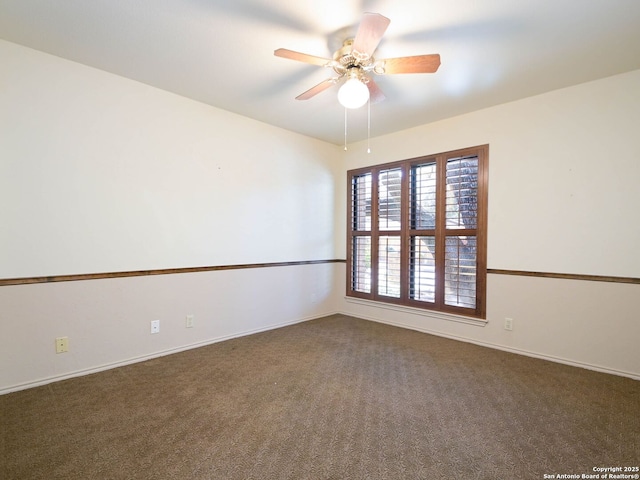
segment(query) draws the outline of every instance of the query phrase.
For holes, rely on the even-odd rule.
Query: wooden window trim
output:
[[[482,319],[486,318],[487,236],[488,200],[488,144],[473,147],[349,170],[347,174],[347,296],[407,306]],[[478,156],[477,197],[477,223],[475,229],[447,228],[444,207],[446,192],[444,187],[437,187],[436,229],[413,229],[409,219],[410,192],[409,185],[410,171],[413,166],[435,162],[438,185],[446,185],[446,171],[443,167],[451,159],[467,156]],[[445,256],[444,242],[447,236],[462,236],[466,233],[476,237],[476,304],[474,309],[445,304],[444,288],[445,276],[444,262]],[[410,265],[409,243],[414,235],[434,236],[436,243],[436,286],[436,297],[434,303],[411,299],[409,291]],[[402,174],[400,192],[401,206],[400,210],[401,226],[399,231],[379,230],[378,204],[379,176],[380,172],[400,167]],[[400,298],[384,296],[378,293],[378,259],[379,237],[400,236],[402,248],[400,254]],[[352,178],[371,173],[371,230],[353,231],[354,219],[352,189]],[[353,238],[360,236],[371,237],[371,267],[370,292],[366,293],[353,290],[353,256],[352,252]]]

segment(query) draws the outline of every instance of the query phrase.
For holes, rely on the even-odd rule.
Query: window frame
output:
[[[473,147],[349,170],[347,176],[347,276],[346,296],[422,309],[430,311],[454,314],[486,320],[487,235],[488,201],[488,166],[489,144]],[[447,186],[446,173],[447,162],[455,158],[477,156],[478,164],[476,197],[477,201],[476,228],[447,228],[445,203]],[[445,238],[466,235],[476,238],[475,285],[475,308],[445,304]],[[431,163],[436,163],[436,196],[435,229],[415,229],[410,217],[410,172],[413,167]],[[411,238],[433,232],[435,239],[435,299],[434,303],[410,298],[411,271],[416,267],[410,263]],[[380,237],[400,236],[400,297],[381,295],[378,290],[379,245]],[[381,229],[379,223],[379,173],[400,168],[401,173],[400,196],[400,228],[396,230]],[[369,230],[355,229],[353,186],[353,178],[371,174],[371,203],[364,209],[371,209]],[[370,238],[370,292],[354,291],[354,263],[353,245],[358,237]]]

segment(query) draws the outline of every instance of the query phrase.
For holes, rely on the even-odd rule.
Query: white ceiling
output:
[[[382,13],[392,21],[376,53],[377,58],[439,53],[443,62],[437,73],[379,76],[375,79],[388,99],[371,107],[371,136],[377,136],[540,93],[640,68],[640,0],[320,0],[0,0],[0,38],[117,74],[233,112],[339,145],[344,141],[344,110],[336,101],[336,86],[307,101],[293,100],[299,94],[332,75],[330,70],[273,56],[273,50],[282,47],[322,57],[331,57],[329,45],[342,40],[338,31],[354,30],[364,12]],[[349,113],[349,142],[366,138],[366,107]]]

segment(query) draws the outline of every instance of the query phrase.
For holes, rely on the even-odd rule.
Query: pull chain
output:
[[[367,154],[371,153],[370,144],[371,120],[371,103],[370,98],[367,103],[368,110],[367,115]],[[348,150],[347,145],[348,121],[347,107],[344,110],[344,150],[346,151]]]
[[[371,116],[371,100],[369,96],[368,103],[368,116],[367,137],[367,154],[371,153],[370,146],[370,136]]]
[[[344,113],[344,150],[347,151],[347,109],[345,106]]]

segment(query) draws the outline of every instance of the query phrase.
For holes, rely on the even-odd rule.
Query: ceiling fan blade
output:
[[[383,65],[382,69],[374,68],[375,73],[393,74],[414,73],[433,73],[437,71],[440,65],[440,54],[429,54],[427,55],[423,55],[404,57],[392,58],[383,60]]]
[[[331,78],[323,81],[296,97],[296,100],[307,100],[327,89],[334,85],[338,79],[335,78]]]
[[[359,26],[353,43],[352,50],[357,58],[360,56],[367,58],[371,57],[376,49],[390,22],[388,18],[376,13],[365,13]]]
[[[303,53],[298,52],[282,48],[280,48],[274,51],[274,55],[280,57],[294,60],[302,62],[320,66],[324,66],[330,64],[332,60]]]
[[[378,103],[386,99],[386,97],[375,81],[369,77],[367,84],[366,84],[369,90],[370,98],[372,104]]]

